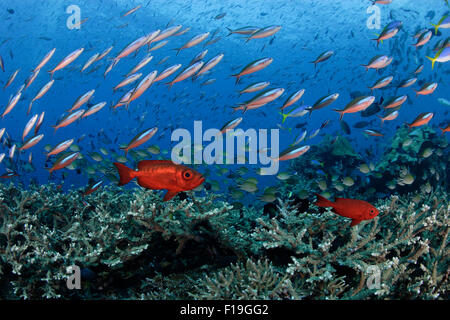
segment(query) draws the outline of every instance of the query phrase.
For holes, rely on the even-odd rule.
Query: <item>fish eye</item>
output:
[[[188,171],[184,171],[183,176],[185,179],[191,179],[192,177],[193,176],[191,171],[187,170]]]

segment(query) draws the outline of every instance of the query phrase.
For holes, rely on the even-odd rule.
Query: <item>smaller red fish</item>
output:
[[[442,131],[442,135],[443,135],[447,132],[450,132],[450,124],[447,124],[447,126],[439,129]]]
[[[429,112],[427,113],[423,113],[419,114],[413,122],[409,124],[407,122],[406,124],[408,127],[410,129],[414,127],[416,127],[428,124],[429,121],[433,118],[434,114]]]
[[[376,217],[379,213],[378,209],[369,203],[365,201],[361,200],[340,198],[335,197],[335,202],[330,201],[327,199],[316,193],[317,199],[314,205],[321,207],[333,207],[332,211],[338,215],[352,219],[350,226],[354,226],[358,224],[364,220],[370,220]]]
[[[136,170],[131,169],[120,163],[114,162],[114,164],[117,168],[120,176],[119,186],[125,185],[135,178],[140,186],[148,189],[157,190],[168,189],[162,201],[167,201],[171,199],[177,194],[182,191],[186,191],[194,189],[203,183],[205,179],[200,173],[183,165],[176,164],[169,160],[143,160],[138,163],[138,169]]]
[[[8,179],[13,178],[19,176],[16,172],[8,170],[7,171],[7,172],[0,176],[1,179]]]
[[[98,189],[100,188],[100,187],[103,183],[103,181],[100,181],[98,182],[88,186],[84,193],[81,195],[86,196],[94,192]]]

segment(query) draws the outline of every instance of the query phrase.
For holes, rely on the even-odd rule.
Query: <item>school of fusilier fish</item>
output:
[[[87,55],[84,46],[67,53],[57,47],[50,47],[22,84],[18,83],[17,77],[26,72],[17,62],[9,64],[0,46],[0,65],[4,92],[11,96],[8,101],[0,100],[2,123],[0,133],[4,151],[0,153],[0,163],[9,160],[1,179],[12,179],[27,173],[21,172],[24,166],[44,166],[33,161],[33,153],[45,152],[47,169],[52,177],[57,170],[79,169],[94,177],[99,172],[109,180],[123,185],[135,178],[143,188],[168,190],[163,200],[171,200],[178,192],[196,189],[205,181],[205,177],[196,170],[167,161],[171,154],[166,150],[161,151],[157,144],[147,145],[166,129],[163,121],[140,132],[125,144],[116,144],[115,151],[108,150],[107,144],[112,142],[101,129],[96,130],[104,143],[96,145],[97,150],[86,155],[99,165],[78,167],[75,162],[86,158],[78,144],[82,144],[85,134],[80,137],[61,138],[56,145],[45,145],[46,135],[41,133],[44,126],[52,126],[56,137],[68,126],[75,126],[82,121],[93,121],[92,126],[99,129],[92,116],[104,113],[100,119],[108,118],[107,113],[127,112],[157,91],[163,90],[162,86],[153,89],[158,82],[165,83],[170,97],[172,87],[198,83],[202,87],[213,84],[215,69],[227,56],[227,52],[217,52],[211,55],[208,49],[221,40],[220,29],[193,34],[190,27],[171,23],[134,38],[130,34],[130,43],[122,47],[97,48],[97,52]],[[285,161],[297,158],[309,151],[310,145],[307,141],[313,139],[333,121],[338,121],[345,132],[350,130],[345,120],[351,114],[359,113],[380,119],[360,126],[364,135],[374,137],[384,137],[383,129],[396,121],[404,104],[411,98],[406,90],[413,90],[416,100],[425,95],[432,95],[441,83],[420,81],[420,75],[425,67],[437,72],[436,67],[450,61],[450,37],[440,37],[432,49],[432,55],[423,54],[424,48],[430,48],[436,35],[445,33],[450,27],[450,15],[442,14],[431,27],[426,26],[409,36],[403,47],[412,47],[425,59],[430,61],[429,65],[416,64],[406,77],[397,74],[379,75],[380,70],[389,70],[389,66],[397,59],[395,52],[388,52],[387,43],[405,31],[403,21],[392,20],[379,30],[373,40],[375,53],[370,61],[351,61],[352,67],[364,69],[373,76],[373,83],[366,83],[367,92],[353,96],[351,101],[344,100],[344,92],[331,92],[322,97],[308,97],[308,86],[299,80],[297,90],[289,90],[270,79],[260,79],[250,84],[241,85],[241,81],[251,75],[258,78],[258,71],[277,65],[276,59],[263,55],[251,58],[246,66],[233,66],[228,75],[234,80],[240,103],[230,107],[225,117],[232,119],[222,124],[220,132],[224,134],[244,123],[256,109],[271,104],[277,108],[264,108],[265,116],[279,118],[278,128],[292,132],[286,125],[290,118],[313,118],[319,109],[330,107],[329,118],[323,120],[319,128],[311,132],[304,130],[293,138],[290,146],[272,160]],[[105,78],[114,71],[118,64],[127,65],[129,70],[111,89],[111,101],[98,101],[95,97],[96,89],[88,88],[64,111],[56,123],[45,122],[46,110],[36,112],[36,105],[44,107],[48,93],[57,81],[65,81],[61,76],[70,69],[89,76],[100,68],[102,62],[107,66],[101,76]],[[378,213],[377,209],[362,200],[337,198],[333,203],[318,194],[317,206],[332,207],[337,214],[353,219],[352,226],[363,220],[374,218]],[[228,27],[228,37],[241,37],[243,46],[265,40],[263,49],[283,33],[283,25],[257,26],[237,26]],[[443,116],[430,111],[424,105],[422,113],[413,114],[408,111],[408,129],[427,125],[434,118]],[[243,198],[243,192],[254,193],[258,190],[256,178],[239,179],[239,187],[231,190],[233,199]],[[14,137],[7,131],[16,124],[7,120],[13,113],[19,113],[28,120],[20,137]],[[335,55],[332,42],[329,49],[319,54],[311,62],[318,73],[322,64],[331,63]],[[121,16],[125,26],[133,15],[144,14],[142,4],[125,11]],[[90,182],[85,191],[85,196],[93,193],[105,183],[98,179]],[[268,202],[275,200],[275,190],[267,187],[260,199]],[[158,49],[172,45],[175,55],[158,57]],[[388,88],[396,88],[394,97],[375,97]],[[193,55],[190,64],[182,64],[177,59],[183,55]],[[121,179],[115,176],[107,156],[112,156]],[[125,167],[129,156],[138,164],[136,170]],[[445,124],[439,127],[443,134],[450,132],[450,122],[445,118]],[[206,180],[213,191],[220,191],[219,182]],[[443,106],[450,106],[448,99],[439,96],[436,101]],[[379,0],[370,2],[388,7],[393,1]],[[90,20],[86,18],[78,23],[81,28],[88,28]],[[245,166],[235,171],[239,177],[249,171]],[[289,174],[281,171],[276,177],[284,181]],[[222,20],[227,14],[223,12],[214,16],[213,20]],[[45,82],[41,87],[32,86],[37,78]],[[225,168],[218,168],[219,176],[229,171]],[[315,103],[307,104],[301,102],[305,97]],[[152,156],[160,155],[159,160],[147,160]],[[139,116],[141,124],[146,117],[146,113]],[[269,147],[258,153],[269,153]],[[200,53],[192,54],[202,46]],[[196,117],[201,118],[201,110]]]

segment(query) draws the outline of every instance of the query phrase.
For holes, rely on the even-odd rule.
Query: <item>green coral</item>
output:
[[[325,144],[325,146],[328,142],[331,146],[331,154],[335,156],[347,156],[359,158],[359,155],[355,152],[353,148],[349,142],[346,138],[341,136],[337,138],[335,142],[331,145],[332,137],[328,135],[328,140],[324,139],[323,144]]]

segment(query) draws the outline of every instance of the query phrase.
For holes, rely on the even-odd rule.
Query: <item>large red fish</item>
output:
[[[330,201],[320,195],[316,193],[317,199],[315,205],[322,207],[333,207],[332,211],[338,215],[353,219],[350,226],[354,226],[365,220],[370,220],[376,217],[379,213],[378,209],[373,206],[369,203],[361,200],[340,198],[335,198],[335,202]]]
[[[163,199],[163,201],[168,201],[181,191],[186,191],[194,189],[203,183],[205,179],[202,175],[194,170],[182,165],[176,164],[169,160],[143,160],[138,163],[138,169],[136,170],[131,169],[120,163],[115,162],[114,164],[117,168],[120,176],[119,186],[126,184],[136,177],[140,186],[148,189],[159,190],[166,189],[168,190]]]

